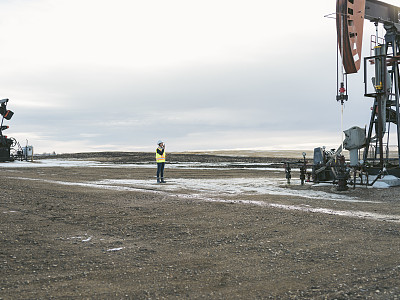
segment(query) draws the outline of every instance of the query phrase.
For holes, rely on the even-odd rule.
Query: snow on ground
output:
[[[161,190],[168,191],[184,190],[191,191],[195,191],[198,193],[212,195],[250,195],[254,194],[263,195],[273,195],[292,196],[304,198],[327,200],[353,202],[361,202],[380,203],[357,199],[346,195],[341,195],[311,190],[300,190],[288,189],[279,186],[285,184],[286,180],[279,178],[231,178],[227,179],[177,179],[169,180],[166,185],[157,185]],[[108,179],[94,182],[92,184],[98,184],[102,186],[127,186],[137,188],[154,188],[155,185],[154,180],[135,180]]]
[[[135,191],[168,194],[183,199],[212,202],[221,202],[265,206],[275,208],[343,216],[387,221],[400,223],[400,215],[388,215],[359,211],[344,211],[328,209],[321,207],[311,207],[305,200],[310,199],[314,199],[326,201],[356,202],[382,203],[378,201],[369,201],[360,199],[346,195],[342,195],[307,189],[303,190],[288,189],[283,187],[286,181],[284,178],[244,178],[200,179],[189,179],[179,178],[170,180],[167,184],[157,184],[154,179],[148,180],[105,179],[100,181],[82,182],[70,182],[51,180],[24,178],[20,177],[18,179],[29,180],[37,180],[57,184],[124,191]],[[114,168],[129,167],[137,167],[154,168],[154,164],[114,164],[90,161],[66,160],[44,160],[39,163],[16,162],[5,165],[12,167],[79,167],[110,167]],[[271,195],[286,196],[290,199],[296,199],[296,205],[287,205],[265,201],[237,200],[240,196],[247,196],[247,198],[252,195]],[[170,165],[168,167],[185,168],[195,168],[196,164],[190,163]],[[215,168],[222,167],[227,168],[227,164],[212,164]],[[294,185],[300,185],[297,180],[292,181]]]
[[[246,200],[238,200],[226,199],[225,195],[248,195],[249,191],[242,192],[239,186],[234,193],[232,189],[226,194],[219,189],[226,186],[226,180],[211,180],[215,183],[207,185],[202,184],[196,185],[192,179],[188,180],[182,180],[181,183],[185,186],[179,185],[179,179],[172,184],[160,184],[156,185],[152,182],[139,180],[105,180],[85,183],[71,182],[25,178],[19,178],[19,179],[43,181],[48,183],[106,189],[121,191],[137,191],[163,194],[168,193],[168,195],[177,197],[181,199],[221,203],[232,203],[242,205],[252,205],[313,213],[317,213],[367,219],[400,223],[400,215],[393,215],[374,213],[363,211],[339,210],[329,209],[321,207],[313,207],[306,202],[293,205],[289,205],[264,201]],[[297,191],[291,190],[286,191],[283,187],[281,191],[268,187],[264,190],[250,190],[250,193],[280,195],[292,196],[299,200],[307,198],[332,201],[363,202],[375,203],[379,204],[380,202],[365,201],[343,195],[339,195],[322,192],[306,190]],[[185,193],[177,192],[176,185],[180,189],[185,188],[189,188],[193,189],[191,193]],[[185,185],[185,181],[187,183],[192,182],[192,185],[189,184]],[[247,179],[249,183],[253,179]],[[117,183],[122,185],[115,185]]]
[[[400,180],[398,177],[391,175],[385,175],[383,178],[379,179],[374,183],[373,187],[376,188],[388,188],[392,186],[399,186],[400,184]],[[376,178],[378,176],[369,176],[369,182],[373,182]],[[365,183],[366,180],[365,175],[363,179]]]
[[[149,163],[121,164],[94,161],[74,160],[50,159],[46,159],[44,160],[37,160],[33,162],[25,161],[17,161],[0,163],[0,168],[20,168],[65,167],[74,167],[113,168],[155,168],[155,162]],[[253,163],[249,164],[241,163],[209,163],[189,162],[184,163],[167,163],[168,168],[182,168],[189,169],[193,168],[200,169],[207,169],[211,168],[216,169],[225,169],[231,166],[236,168],[247,165],[251,165],[253,167],[246,167],[246,169],[252,169],[273,171],[277,171],[277,168],[267,167],[272,163]]]
[[[23,161],[5,162],[0,164],[0,168],[26,168],[59,167],[107,167],[111,168],[134,167],[154,167],[154,165],[146,164],[120,164],[106,163],[94,161],[74,160],[49,159],[48,159],[42,160],[37,160],[33,162],[27,161]]]

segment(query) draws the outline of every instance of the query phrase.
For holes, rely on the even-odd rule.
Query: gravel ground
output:
[[[114,189],[86,184],[106,179],[155,181],[153,168],[125,167],[125,163],[141,163],[154,160],[154,155],[146,153],[83,153],[56,157],[66,159],[94,160],[115,163],[116,168],[71,167],[2,168],[0,176],[3,189],[0,195],[0,273],[0,299],[98,298],[103,299],[383,299],[400,299],[400,188],[380,189],[358,188],[340,193],[332,186],[279,186],[281,193],[213,193],[174,183],[180,180],[196,180],[200,182],[215,179],[225,180],[227,187],[237,179],[255,180],[268,180],[278,177],[284,178],[283,169],[269,171],[245,167],[261,163],[279,164],[282,158],[238,157],[173,154],[168,157],[169,161],[182,162],[242,162],[243,168],[166,168],[167,185],[114,185]],[[338,199],[306,198],[292,194],[285,195],[281,192],[323,192],[336,195]],[[357,201],[341,201],[341,197]],[[353,215],[339,214],[352,211]]]

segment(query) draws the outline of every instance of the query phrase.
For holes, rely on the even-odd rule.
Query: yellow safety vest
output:
[[[157,151],[156,149],[156,158],[157,163],[165,162],[166,153],[165,152],[165,148],[164,151],[163,155],[160,155]],[[162,151],[163,149],[159,147],[157,149],[160,149]]]

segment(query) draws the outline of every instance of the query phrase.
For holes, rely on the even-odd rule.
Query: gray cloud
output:
[[[0,74],[2,85],[0,93],[11,100],[9,105],[16,113],[10,125],[14,133],[23,140],[27,138],[42,151],[52,151],[63,152],[95,149],[99,150],[138,149],[152,150],[155,142],[160,138],[168,140],[169,149],[177,150],[233,148],[300,146],[319,139],[326,143],[326,137],[330,137],[333,144],[340,133],[340,106],[336,101],[336,36],[334,23],[321,23],[327,34],[320,35],[322,29],[315,28],[315,24],[325,21],[322,14],[312,15],[313,21],[302,23],[300,19],[291,21],[290,26],[273,29],[273,39],[261,41],[259,46],[240,43],[240,39],[252,34],[246,42],[253,42],[257,35],[248,30],[243,32],[228,46],[210,44],[202,50],[209,54],[216,47],[218,56],[196,58],[188,55],[183,62],[144,67],[136,55],[134,44],[128,45],[132,51],[132,61],[117,62],[118,55],[125,55],[123,49],[117,48],[127,45],[126,40],[120,40],[123,32],[116,36],[108,31],[106,37],[119,43],[109,49],[110,55],[102,57],[91,48],[91,37],[74,48],[67,44],[69,51],[64,51],[60,45],[45,50],[50,59],[37,62],[31,60],[24,66],[10,64],[6,72]],[[351,82],[350,100],[345,107],[345,128],[355,125],[363,126],[369,119],[368,100],[363,99],[362,80],[359,73]],[[174,51],[182,55],[187,55],[176,44],[167,44],[163,47],[159,40],[156,44],[161,48],[149,49],[157,62],[162,57],[174,61]],[[202,32],[199,24],[192,24],[200,38],[209,32]],[[218,29],[229,36],[229,23]],[[264,31],[272,28],[266,27],[260,31],[260,40],[267,38]],[[101,47],[99,36],[95,33],[95,46]],[[197,42],[189,48],[194,51],[202,44]],[[57,50],[64,56],[64,60],[51,52]],[[96,28],[92,23],[90,28],[83,28],[85,33]],[[258,26],[270,24],[260,18]],[[188,38],[193,43],[197,40],[195,36]],[[155,35],[157,27],[152,27],[151,32]],[[66,41],[78,41],[69,36]],[[141,44],[140,50],[146,50],[145,46]],[[206,39],[217,44],[218,40]],[[35,45],[38,52],[42,45]],[[89,50],[93,51],[93,59]]]

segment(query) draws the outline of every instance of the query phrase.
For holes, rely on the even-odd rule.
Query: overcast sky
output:
[[[323,16],[335,11],[335,0],[312,0],[307,2],[295,0],[281,1],[249,0],[30,0],[1,0],[0,5],[0,98],[10,98],[8,106],[15,114],[11,120],[4,123],[11,128],[3,133],[14,137],[24,146],[27,142],[34,146],[35,152],[130,151],[153,151],[159,139],[165,140],[168,151],[223,149],[311,149],[317,146],[337,147],[340,142],[340,106],[336,101],[336,21]],[[369,122],[371,99],[364,98],[362,73],[349,77],[349,100],[344,109],[344,130],[355,125],[363,127]],[[369,53],[369,35],[374,32],[374,26],[367,22],[364,37],[364,52]]]

